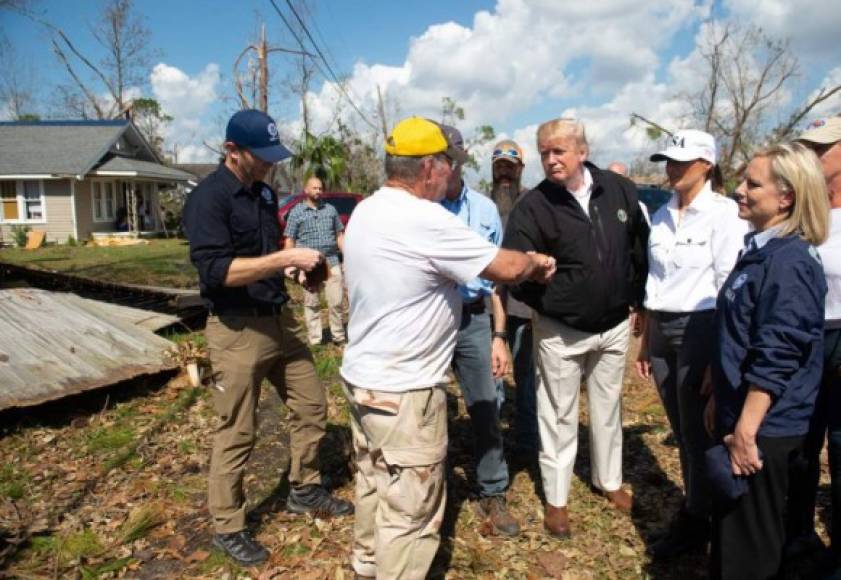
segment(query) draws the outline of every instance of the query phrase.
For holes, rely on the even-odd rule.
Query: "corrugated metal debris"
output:
[[[150,322],[148,312],[140,314],[119,306],[84,299],[70,293],[58,293],[32,288],[0,289],[0,409],[35,405],[69,395],[105,386],[142,375],[156,373],[176,366],[165,354],[173,343],[144,328],[144,324],[156,325],[165,321],[158,319]]]

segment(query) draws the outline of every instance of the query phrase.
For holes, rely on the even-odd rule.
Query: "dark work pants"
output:
[[[711,506],[711,494],[705,471],[705,452],[713,444],[703,424],[703,416],[708,397],[699,394],[704,374],[710,363],[714,334],[714,310],[688,313],[649,312],[648,325],[648,348],[653,374],[679,449],[681,469],[686,492],[685,505],[687,511],[694,517],[705,518],[709,517]]]
[[[537,453],[539,446],[539,440],[535,376],[535,367],[533,357],[533,337],[531,320],[515,316],[508,316],[506,330],[513,360],[513,374],[516,387],[515,394],[516,409],[515,422],[515,441],[518,452],[531,453]]]
[[[825,331],[824,342],[825,353],[823,378],[816,401],[815,409],[803,447],[803,460],[795,463],[791,477],[791,490],[787,513],[787,535],[788,539],[813,533],[817,489],[820,476],[820,453],[828,433],[828,451],[830,467],[832,504],[832,523],[831,532],[833,551],[841,554],[841,544],[836,539],[841,532],[841,376],[837,373],[841,362],[841,328]]]
[[[460,386],[471,420],[474,437],[477,479],[481,496],[485,497],[505,494],[509,481],[508,467],[504,457],[502,433],[500,429],[496,382],[491,371],[491,330],[490,317],[487,312],[477,314],[465,309],[462,314],[461,324],[457,336],[452,367]]]
[[[804,436],[772,438],[758,437],[757,444],[763,455],[763,468],[749,479],[749,491],[735,502],[716,503],[713,510],[712,552],[710,558],[710,578],[724,580],[760,580],[773,578],[778,574],[782,560],[785,531],[784,511],[789,487],[789,476],[792,465],[800,455]]]

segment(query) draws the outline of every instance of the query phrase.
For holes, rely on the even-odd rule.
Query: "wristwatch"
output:
[[[499,338],[503,340],[503,342],[507,342],[507,333],[502,331],[494,331],[492,334],[492,338]]]

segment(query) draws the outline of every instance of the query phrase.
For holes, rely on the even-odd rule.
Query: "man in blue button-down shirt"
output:
[[[475,441],[476,471],[480,494],[479,506],[499,534],[513,536],[519,534],[519,524],[507,509],[505,495],[509,482],[508,467],[504,457],[502,435],[500,431],[496,380],[506,372],[509,362],[505,346],[504,315],[500,332],[492,332],[490,316],[485,307],[485,297],[492,297],[495,312],[504,312],[498,296],[493,293],[493,283],[479,277],[459,288],[463,303],[462,317],[453,358],[452,367],[461,388],[471,419]],[[444,207],[459,217],[471,229],[499,247],[502,240],[502,224],[495,204],[487,197],[471,189],[463,183],[460,166],[453,170],[445,199],[441,202]],[[456,128],[441,125],[449,141],[464,150],[463,138]],[[492,350],[492,341],[500,343]]]
[[[293,207],[288,216],[285,231],[285,248],[306,247],[320,251],[326,258],[329,268],[329,276],[324,284],[325,293],[328,309],[328,319],[333,342],[339,346],[345,343],[344,316],[344,292],[343,275],[339,257],[343,244],[344,228],[336,208],[320,199],[323,189],[322,181],[316,177],[309,177],[304,188],[305,199]],[[322,342],[322,323],[320,311],[320,285],[310,288],[304,287],[304,316],[310,342],[313,346]]]

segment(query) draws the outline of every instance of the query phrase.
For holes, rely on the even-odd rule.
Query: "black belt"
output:
[[[485,312],[485,304],[484,300],[480,298],[480,299],[473,302],[463,303],[463,312],[474,314],[481,314]]]
[[[243,307],[228,307],[219,309],[213,308],[209,309],[211,315],[220,316],[275,316],[281,313],[282,309],[282,305],[259,305],[261,306]]]

